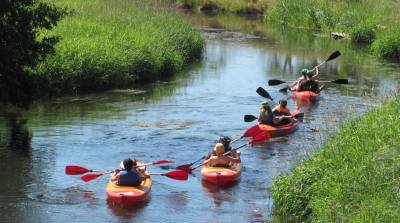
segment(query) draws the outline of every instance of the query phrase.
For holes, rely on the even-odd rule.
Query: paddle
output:
[[[269,80],[268,85],[269,83],[269,87],[270,86],[278,85],[284,83],[291,82],[293,81],[289,81],[273,80]],[[338,84],[348,84],[348,80],[346,79],[337,79],[339,80],[329,81],[318,81],[321,82],[330,82]]]
[[[264,97],[273,101],[277,104],[280,104],[278,103],[274,100],[273,100],[267,91],[261,87],[259,87],[256,91],[260,96]]]
[[[307,124],[302,121],[301,122],[306,125],[306,127],[310,128],[313,132],[318,132],[318,130],[311,127]]]
[[[256,135],[252,140],[247,143],[243,145],[238,147],[239,148],[235,148],[235,150],[239,150],[238,149],[250,144],[262,142],[266,141],[271,138],[271,137],[268,131],[262,131],[262,132]],[[201,164],[192,168],[187,168],[181,170],[185,171],[190,172],[199,167],[203,165],[204,164]],[[223,154],[224,156],[230,153],[231,152],[227,152]]]
[[[188,172],[184,171],[171,171],[173,172],[165,173],[150,173],[150,175],[157,175],[166,176],[172,179],[179,180],[187,180],[188,178]],[[88,174],[81,177],[82,180],[86,182],[88,182],[97,178],[105,174],[111,173],[114,171],[110,171],[106,172],[98,174]]]
[[[251,122],[257,119],[258,119],[258,118],[252,115],[245,115],[244,117],[244,121],[247,122]],[[293,116],[284,116],[287,118],[292,118],[290,117],[299,118],[304,117],[304,113],[299,113]],[[277,116],[274,118],[281,118],[281,116]]]
[[[255,125],[247,130],[241,137],[231,142],[232,143],[236,141],[245,137],[251,137],[255,136],[261,132],[259,125]],[[181,165],[175,168],[178,169],[185,169],[190,168],[190,166],[206,158],[206,155],[198,160],[192,163],[188,164]]]
[[[319,65],[316,67],[319,67],[328,61],[333,60],[340,56],[342,54],[338,51],[336,51],[328,57],[328,59],[323,62]],[[287,88],[283,88],[278,91],[282,92],[286,92],[287,90]],[[315,66],[315,68],[310,71],[314,71],[316,68]],[[291,87],[293,84],[295,83],[291,84]]]
[[[90,170],[83,167],[71,165],[67,166],[66,165],[65,173],[69,175],[80,175],[89,172],[103,172],[105,171],[95,170]],[[167,160],[160,160],[160,161],[144,164],[145,165],[136,166],[134,167],[139,167],[151,165],[162,164],[169,163],[173,163],[173,161]]]

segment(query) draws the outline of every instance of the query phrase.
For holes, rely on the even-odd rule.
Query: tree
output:
[[[44,60],[48,54],[54,53],[54,45],[60,41],[60,37],[56,36],[51,36],[39,37],[39,31],[43,29],[51,30],[62,19],[70,13],[67,9],[58,7],[44,3],[39,0],[0,0],[0,97],[0,102],[28,109],[33,100],[37,90],[35,86],[35,79],[29,71],[29,69],[34,69],[38,63]]]

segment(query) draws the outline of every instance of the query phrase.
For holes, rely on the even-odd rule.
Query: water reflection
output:
[[[201,179],[201,184],[203,188],[206,192],[207,196],[213,199],[211,203],[214,203],[215,207],[220,207],[223,202],[234,203],[238,201],[238,199],[234,198],[237,196],[233,195],[237,192],[235,192],[234,188],[240,183],[241,179],[240,177],[239,179],[235,181],[228,184],[218,186],[210,182],[203,179]]]
[[[144,209],[148,206],[151,200],[151,194],[149,194],[149,196],[144,200],[136,204],[125,207],[123,207],[113,202],[111,199],[107,198],[106,201],[108,209],[112,212],[113,216],[119,217],[117,218],[120,219],[132,219],[136,217],[141,214]]]

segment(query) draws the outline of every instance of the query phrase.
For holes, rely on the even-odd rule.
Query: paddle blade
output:
[[[331,82],[334,82],[332,83],[343,84],[348,84],[348,80],[346,79],[339,79]]]
[[[151,163],[154,165],[157,164],[174,163],[175,162],[168,160],[161,160],[159,161]]]
[[[268,140],[272,137],[271,136],[268,131],[262,131],[262,132],[256,135],[248,144],[263,142]]]
[[[268,83],[269,86],[273,86],[278,85],[285,83],[286,83],[286,81],[274,80],[269,80]]]
[[[288,89],[287,88],[283,88],[278,91],[282,92],[287,92]]]
[[[260,87],[255,91],[261,96],[272,100],[269,94],[266,90],[261,87]]]
[[[188,178],[188,172],[184,171],[174,171],[164,174],[161,175],[166,176],[172,179],[179,180],[187,180]]]
[[[86,182],[93,180],[97,178],[102,175],[104,174],[88,174],[83,176],[82,175],[81,179]]]
[[[244,117],[244,121],[247,122],[251,122],[257,119],[258,118],[252,115],[245,115]]]
[[[181,170],[186,172],[189,173],[190,173],[195,169],[197,168],[192,168],[188,167],[190,168],[182,168]]]
[[[89,172],[90,172],[92,171],[85,168],[79,166],[69,165],[68,167],[67,165],[65,171],[67,175],[78,175],[83,174]]]
[[[184,164],[186,165],[181,165],[175,168],[178,169],[182,170],[189,169],[192,164]]]
[[[338,51],[334,52],[326,61],[329,61],[335,59],[341,55],[342,54]]]
[[[304,113],[299,113],[294,116],[296,118],[300,118],[304,117]]]
[[[252,137],[260,133],[261,131],[260,127],[258,126],[260,125],[256,125],[252,127],[247,130],[242,137]]]

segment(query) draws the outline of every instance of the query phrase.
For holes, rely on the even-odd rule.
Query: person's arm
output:
[[[119,172],[120,174],[119,169],[115,169],[114,172],[111,173],[111,181],[118,181],[119,179]]]
[[[138,175],[137,180],[141,181],[145,181],[146,179],[150,177],[150,175],[148,175],[148,177],[144,174],[139,171],[136,170],[136,168],[133,168],[132,171],[137,173]]]
[[[230,151],[233,156],[234,157],[226,157],[230,159],[228,160],[233,163],[240,163],[241,161],[240,156],[241,155],[237,153],[236,150],[237,149],[232,148],[231,151]]]
[[[310,79],[315,80],[319,75],[318,67],[315,67],[316,73],[316,75],[312,76],[312,78]]]
[[[206,161],[203,162],[203,165],[207,165],[212,163],[213,159],[213,157],[211,157],[211,158],[206,160]]]

